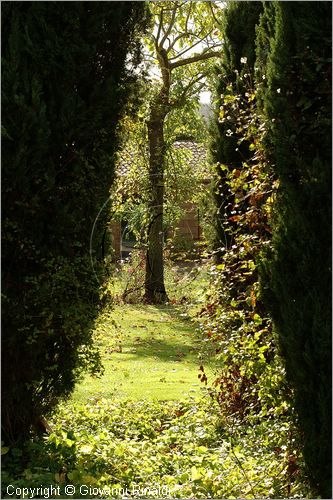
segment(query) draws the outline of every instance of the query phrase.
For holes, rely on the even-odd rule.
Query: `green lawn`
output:
[[[105,371],[101,378],[95,378],[88,376],[79,384],[73,396],[73,400],[84,401],[90,398],[123,398],[137,400],[147,399],[154,400],[181,400],[191,395],[197,396],[205,389],[198,379],[199,367],[201,363],[200,348],[202,341],[194,323],[172,305],[162,306],[156,306],[132,304],[117,305],[113,310],[104,311],[99,318],[96,329],[96,339],[102,354]]]

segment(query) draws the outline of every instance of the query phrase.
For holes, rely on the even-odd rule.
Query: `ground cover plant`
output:
[[[75,498],[118,498],[130,496],[140,498],[279,498],[299,498],[304,496],[304,486],[296,480],[291,483],[285,450],[289,432],[289,422],[280,420],[276,429],[267,421],[258,426],[242,426],[221,420],[219,409],[206,400],[189,399],[181,401],[114,401],[96,398],[86,403],[65,404],[59,408],[50,422],[53,431],[44,442],[30,441],[23,450],[13,448],[7,458],[7,467],[2,479],[3,489],[2,498],[9,498],[5,486],[12,484],[11,491],[28,485],[32,488],[53,485],[57,492],[51,498],[66,498],[65,487],[69,484],[75,486]],[[24,468],[18,468],[19,453],[23,453],[25,458]]]

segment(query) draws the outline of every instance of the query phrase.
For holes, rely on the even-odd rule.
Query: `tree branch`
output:
[[[190,46],[189,46],[180,52],[176,55],[170,58],[170,62],[171,61],[180,57],[184,54],[190,50],[191,50],[196,46],[201,43],[204,42],[207,37],[206,35],[195,42]],[[177,38],[181,38],[180,36]],[[189,34],[191,34],[190,32]]]
[[[158,47],[158,43],[161,32],[161,30],[163,23],[163,13],[164,11],[162,7],[160,14],[159,19],[158,31],[156,36],[155,43],[156,48]]]
[[[217,25],[218,26],[222,25],[221,24],[221,20],[218,20],[215,15],[211,2],[208,3],[211,13],[211,14],[213,18]]]
[[[191,80],[185,88],[179,98],[171,103],[173,109],[180,106],[183,105],[189,94],[189,90],[194,87],[194,85],[207,76],[205,73],[201,74],[196,78]],[[206,85],[203,82],[200,86],[199,91]]]
[[[163,45],[167,39],[170,34],[172,29],[174,25],[176,15],[176,11],[179,7],[177,4],[173,9],[171,18],[170,23],[168,27],[164,33],[164,35],[159,45],[161,49],[162,47],[163,49]]]
[[[190,32],[184,32],[175,37],[173,41],[170,44],[167,50],[168,53],[174,46],[177,41],[183,38],[186,38],[189,34],[193,34]]]
[[[189,8],[185,23],[185,31],[187,34],[188,30],[188,22],[191,14],[192,8],[192,2],[189,3]]]
[[[169,52],[174,46],[176,42],[182,38],[184,38],[191,34],[193,34],[192,33],[188,31],[188,23],[192,10],[192,4],[190,1],[189,6],[189,8],[186,19],[185,23],[185,27],[184,32],[175,37],[173,41],[169,43],[169,48],[168,46],[167,52]]]
[[[201,54],[198,54],[194,56],[170,63],[170,70],[171,70],[175,68],[183,66],[197,62],[209,59],[214,57],[218,57],[222,55],[222,52],[212,51],[214,52],[205,52]]]

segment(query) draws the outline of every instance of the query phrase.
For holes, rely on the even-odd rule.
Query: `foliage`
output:
[[[179,220],[182,217],[185,203],[192,202],[202,204],[205,193],[201,188],[203,181],[207,179],[209,172],[208,164],[203,157],[204,145],[203,140],[208,131],[198,112],[196,104],[193,100],[187,109],[175,110],[169,114],[165,128],[165,139],[166,143],[165,156],[165,171],[164,231],[176,227]],[[147,137],[146,122],[148,118],[147,102],[140,104],[137,117],[126,116],[122,122],[121,127],[122,146],[119,152],[116,167],[116,177],[111,193],[111,221],[126,221],[128,228],[135,236],[140,248],[145,248],[147,241],[147,229],[149,225],[149,153],[147,147]],[[187,140],[179,140],[180,131],[190,130],[192,135],[184,135]],[[200,148],[200,153],[198,159],[193,147]]]
[[[204,258],[206,254],[204,241],[202,244],[196,245],[190,251],[177,248],[172,244],[168,245],[165,254],[165,277],[170,295],[169,304],[181,305],[189,309],[195,309],[198,304],[203,304],[205,297],[205,290],[208,285],[209,266],[208,259]],[[112,278],[109,280],[106,291],[106,295],[112,297],[115,303],[127,303],[138,304],[142,301],[144,289],[145,254],[142,249],[134,249],[131,253],[128,258],[112,266]],[[195,322],[195,314],[193,313],[193,319]]]
[[[206,402],[200,402],[190,399],[181,402],[113,401],[95,399],[84,405],[74,404],[60,406],[51,423],[53,431],[43,444],[36,440],[28,442],[23,451],[12,447],[3,458],[2,498],[10,498],[6,493],[7,484],[11,484],[14,488],[21,487],[59,486],[59,496],[54,495],[50,498],[65,498],[64,489],[67,484],[75,485],[75,498],[127,498],[131,493],[134,498],[280,498],[285,496],[290,480],[286,442],[288,442],[289,424],[281,418],[272,425],[264,421],[260,427],[249,426],[240,428],[226,421],[221,424],[217,408]],[[291,494],[292,498],[303,498],[308,495],[296,475]],[[25,466],[21,468],[17,461],[18,453],[24,453]],[[85,488],[91,488],[87,495]]]
[[[280,182],[274,213],[274,225],[272,249],[265,253],[265,260],[262,266],[262,290],[266,306],[271,314],[286,363],[287,377],[295,392],[295,404],[304,445],[304,455],[314,494],[327,498],[331,496],[331,270],[331,6],[328,2],[318,3],[278,2],[265,7],[265,16],[258,30],[258,55],[266,82],[261,91],[262,110],[269,122],[265,143],[273,170]]]
[[[218,391],[217,397],[225,411],[243,418],[250,414],[265,416],[274,412],[273,401],[282,412],[286,402],[282,394],[283,372],[277,357],[269,319],[263,310],[258,288],[257,258],[260,252],[270,239],[269,219],[274,183],[265,170],[265,157],[261,142],[265,126],[257,112],[253,64],[254,42],[249,36],[254,36],[255,25],[262,7],[245,2],[230,5],[226,10],[224,19],[225,59],[220,69],[222,78],[219,84],[220,96],[219,100],[217,136],[213,145],[213,154],[218,161],[216,165],[216,198],[219,223],[216,234],[218,261],[212,268],[212,289],[205,308],[201,312],[202,326],[208,338],[216,347],[216,352],[221,368],[215,382]],[[237,39],[238,30],[245,34],[243,38]],[[204,383],[206,378],[203,368],[201,378]]]
[[[3,265],[3,323],[2,402],[4,439],[12,441],[26,437],[32,422],[42,414],[47,414],[62,397],[68,396],[83,368],[96,372],[99,368],[99,356],[92,343],[91,331],[99,289],[97,280],[101,233],[103,229],[103,215],[95,228],[94,221],[107,196],[113,174],[114,154],[117,147],[116,128],[130,94],[130,84],[137,79],[132,69],[138,62],[138,37],[146,23],[145,7],[143,3],[68,2],[8,2],[2,6],[2,34],[3,46],[2,79],[3,143],[3,243],[2,247]]]
[[[216,347],[216,358],[222,366],[215,381],[217,396],[222,408],[228,413],[237,414],[241,420],[250,415],[256,419],[287,412],[289,405],[284,380],[284,369],[277,354],[275,342],[272,335],[271,322],[263,307],[259,289],[257,264],[260,253],[270,241],[270,214],[276,184],[265,171],[265,156],[261,145],[264,127],[256,108],[256,90],[251,84],[251,79],[245,71],[243,76],[238,77],[247,91],[241,95],[237,93],[236,85],[229,84],[222,96],[219,117],[221,122],[227,121],[233,128],[239,143],[246,140],[249,145],[250,156],[240,167],[231,170],[230,166],[219,163],[218,168],[223,171],[224,179],[229,191],[230,217],[223,222],[225,234],[229,234],[233,242],[232,248],[220,247],[219,252],[223,259],[221,263],[212,266],[212,283],[211,292],[206,305],[201,312],[201,326],[210,340]],[[205,383],[204,368],[201,378]],[[231,116],[238,117],[232,123]]]
[[[220,69],[218,123],[213,144],[213,155],[217,163],[215,198],[217,205],[217,218],[215,248],[216,262],[212,269],[212,282],[206,304],[201,313],[201,327],[209,343],[215,346],[215,357],[219,366],[213,386],[210,390],[212,397],[218,401],[223,415],[234,420],[240,427],[251,423],[257,429],[265,422],[271,427],[271,434],[275,433],[275,423],[281,416],[289,422],[293,421],[293,395],[286,382],[284,365],[277,348],[270,318],[263,305],[258,279],[258,266],[263,249],[269,247],[271,238],[271,213],[278,184],[268,168],[267,150],[263,146],[267,124],[258,109],[257,98],[262,86],[258,70],[254,69],[255,46],[255,28],[262,7],[259,3],[239,2],[230,4],[225,12],[224,43],[225,58]],[[302,454],[298,434],[290,422],[293,452],[288,451],[289,471],[297,463],[302,466]],[[206,369],[202,365],[200,379],[207,385]],[[284,494],[290,497],[292,478]],[[293,472],[300,471],[296,466]]]
[[[233,194],[230,189],[228,176],[232,170],[242,171],[244,162],[250,160],[253,155],[253,144],[250,140],[254,135],[253,130],[248,132],[249,138],[245,137],[247,124],[243,114],[248,113],[247,104],[251,107],[254,97],[254,93],[255,27],[262,9],[262,2],[230,2],[224,12],[222,27],[224,41],[221,62],[217,65],[215,82],[216,90],[216,113],[219,119],[211,125],[211,155],[213,162],[218,164],[215,176],[214,195],[216,206],[214,215],[215,235],[213,242],[218,260],[222,255],[220,251],[221,244],[229,249],[233,243],[232,231],[237,227],[237,221],[232,221],[233,209]],[[219,168],[222,162],[224,168]],[[224,104],[221,108],[221,99]]]
[[[218,55],[218,50],[221,46],[219,26],[216,22],[216,18],[220,16],[221,1],[211,5],[203,1],[197,2],[166,1],[162,4],[150,1],[150,8],[155,24],[154,30],[145,38],[147,53],[147,57],[154,69],[152,78],[157,84],[154,89],[155,99],[165,76],[164,71],[167,65],[171,73],[170,78],[169,99],[167,103],[173,110],[177,108],[182,109],[187,113],[191,113],[188,103],[189,98],[198,96],[199,90],[205,86],[205,78],[209,74],[211,64],[206,65]],[[153,105],[154,101],[150,99],[149,108]]]

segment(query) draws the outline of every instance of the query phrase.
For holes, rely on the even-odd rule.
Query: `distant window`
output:
[[[129,256],[133,250],[137,242],[136,238],[133,232],[129,229],[128,224],[126,220],[122,220],[121,223],[121,259],[126,259],[124,258],[130,257]]]

